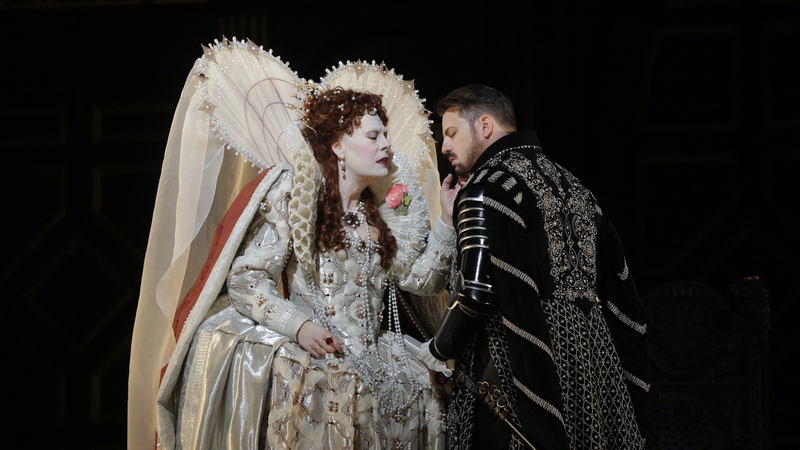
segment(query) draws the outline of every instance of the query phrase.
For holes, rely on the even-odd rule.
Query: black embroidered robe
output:
[[[466,348],[463,358],[473,379],[480,380],[491,360],[497,370],[494,379],[510,399],[516,422],[539,449],[642,449],[644,445],[647,359],[645,315],[626,263],[620,238],[588,189],[569,172],[542,153],[535,132],[515,132],[498,140],[480,156],[460,197],[477,185],[484,185],[484,207],[489,240],[492,283],[498,295],[498,311]],[[509,432],[465,391],[456,391],[448,415],[449,449],[522,448]]]

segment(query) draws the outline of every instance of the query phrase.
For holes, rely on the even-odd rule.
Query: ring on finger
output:
[[[322,354],[324,353],[324,349],[320,346],[319,345],[316,349],[317,353]]]
[[[334,342],[332,337],[328,337],[325,339],[325,343],[328,345],[333,345],[333,341]]]

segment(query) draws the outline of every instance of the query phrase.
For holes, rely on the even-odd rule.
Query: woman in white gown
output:
[[[428,196],[436,191],[424,177],[434,175],[427,118],[412,87],[382,65],[357,63],[342,65],[319,84],[293,81],[300,121],[284,125],[275,145],[291,164],[280,163],[268,169],[240,195],[238,212],[221,220],[233,225],[215,235],[205,269],[174,316],[177,340],[159,387],[156,428],[159,446],[178,449],[255,448],[335,449],[366,448],[385,449],[444,448],[444,410],[440,393],[430,384],[427,364],[436,364],[426,347],[400,333],[397,288],[437,301],[448,279],[454,247],[451,214],[455,190],[442,187],[439,201],[442,213],[436,220],[430,219]],[[275,70],[282,70],[279,60],[246,42],[234,41],[211,47],[197,65],[198,91],[194,97],[227,148],[233,148],[261,167],[271,162],[252,149],[246,139],[279,134],[265,129],[237,135],[269,120],[268,114],[236,120],[233,107],[226,106],[225,92],[244,92],[244,108],[259,112],[252,91],[265,83],[233,81],[236,90],[224,85],[246,68],[259,67],[264,72],[255,77],[275,87]],[[132,359],[131,396],[134,390],[137,335],[143,335],[141,299]],[[409,98],[417,102],[411,109],[419,118],[403,112]],[[389,330],[379,330],[383,317],[388,316]],[[279,102],[267,97],[263,112]],[[231,67],[223,62],[227,58],[246,67]],[[294,107],[281,96],[281,106],[290,111]],[[400,147],[391,145],[388,138],[407,143]],[[385,310],[382,301],[386,292],[389,300]],[[139,414],[131,407],[131,422]],[[188,141],[185,124],[180,135]],[[181,296],[189,287],[184,278]],[[205,157],[205,168],[215,158]],[[211,210],[219,203],[217,191]],[[265,68],[265,61],[279,68]],[[393,120],[403,125],[392,129]]]

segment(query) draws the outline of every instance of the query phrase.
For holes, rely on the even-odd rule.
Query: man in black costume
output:
[[[458,233],[459,256],[455,262],[449,308],[430,349],[438,359],[457,359],[467,376],[492,388],[485,401],[497,411],[509,411],[507,418],[539,449],[644,449],[647,360],[645,315],[627,266],[619,236],[590,191],[569,172],[543,153],[536,133],[516,130],[514,107],[504,94],[483,85],[471,85],[455,90],[439,102],[437,110],[442,117],[444,138],[442,149],[460,178],[469,178],[456,199],[454,217]],[[449,449],[523,448],[521,442],[481,402],[485,400],[457,386],[448,417]]]

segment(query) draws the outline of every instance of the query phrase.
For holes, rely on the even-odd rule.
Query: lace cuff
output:
[[[300,310],[295,310],[287,319],[285,323],[283,334],[297,341],[297,334],[304,323],[311,320],[309,316]]]
[[[419,358],[421,362],[427,366],[427,368],[435,372],[444,372],[448,369],[446,363],[435,358],[431,353],[429,349],[430,344],[431,340],[421,343],[420,349]]]

